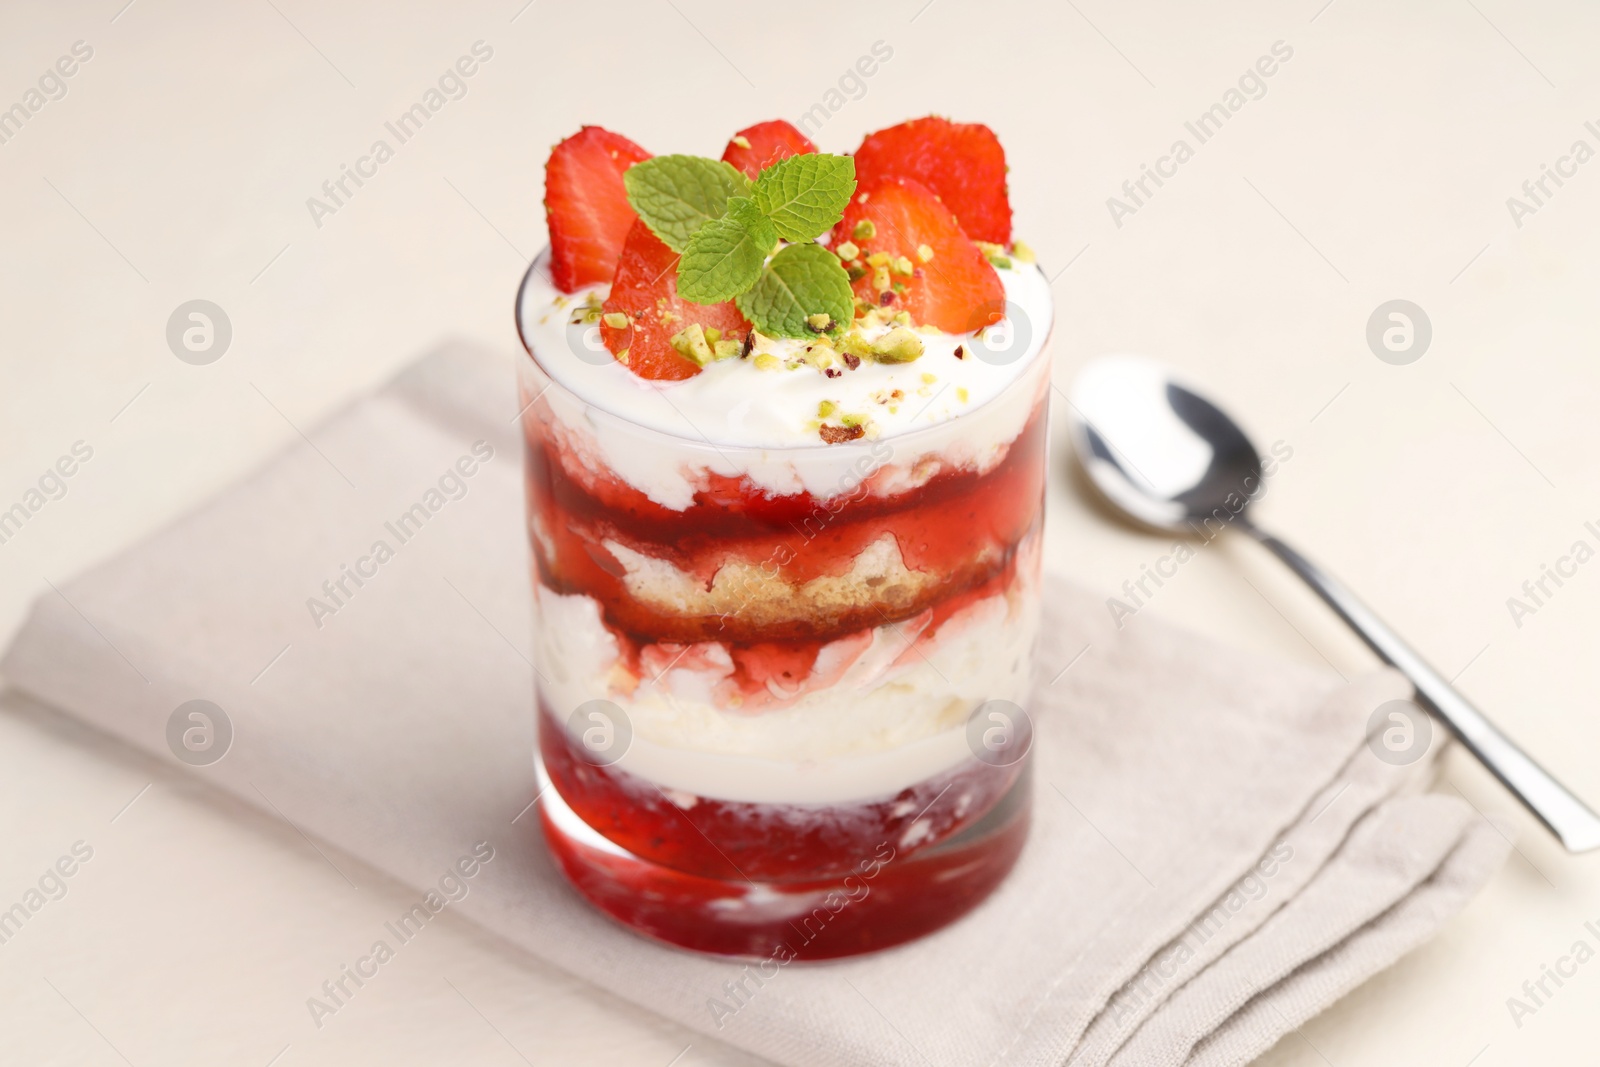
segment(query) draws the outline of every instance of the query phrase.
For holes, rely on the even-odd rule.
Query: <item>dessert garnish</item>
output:
[[[1003,320],[1007,296],[998,271],[1033,260],[1025,245],[1013,241],[1004,152],[991,129],[929,116],[870,134],[852,156],[822,153],[800,130],[782,119],[755,124],[733,135],[720,160],[690,155],[654,156],[621,136],[591,125],[554,147],[547,168],[546,206],[550,221],[552,282],[564,293],[610,283],[603,300],[596,291],[569,312],[574,322],[598,323],[605,346],[633,375],[659,381],[687,380],[722,360],[739,360],[761,371],[809,367],[829,379],[859,369],[863,363],[905,364],[923,357],[927,333],[973,334]],[[853,439],[863,432],[858,426],[825,428],[823,440]]]

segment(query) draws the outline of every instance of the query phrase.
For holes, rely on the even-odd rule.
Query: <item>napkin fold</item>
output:
[[[0,666],[9,682],[56,708],[167,759],[324,842],[330,863],[345,853],[425,892],[460,856],[494,850],[453,910],[499,937],[655,1011],[783,1064],[1241,1065],[1431,935],[1483,885],[1505,857],[1509,842],[1460,800],[1426,793],[1432,756],[1402,768],[1378,760],[1364,742],[1371,710],[1409,691],[1397,674],[1379,670],[1348,684],[1308,668],[1241,653],[1143,616],[1118,631],[1096,597],[1051,577],[1034,696],[1035,821],[1021,862],[1001,888],[968,917],[924,939],[880,954],[820,964],[791,964],[758,981],[745,962],[678,952],[640,939],[595,913],[567,888],[543,851],[535,816],[530,592],[513,372],[507,359],[451,343],[328,420],[271,462],[141,544],[40,599]],[[197,766],[172,725],[178,707],[197,698],[221,708],[232,737],[221,760]]]

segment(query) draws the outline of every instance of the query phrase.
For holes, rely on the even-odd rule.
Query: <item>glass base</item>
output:
[[[812,881],[767,882],[743,878],[727,880],[689,873],[651,861],[620,847],[584,821],[566,803],[546,772],[541,755],[535,757],[541,793],[539,810],[547,846],[570,883],[599,910],[638,933],[675,946],[708,953],[785,961],[830,959],[887,948],[929,933],[964,915],[993,891],[1014,865],[1028,833],[1032,776],[1024,770],[1004,796],[978,821],[939,843],[898,856],[895,843],[886,840],[859,858],[849,873]]]

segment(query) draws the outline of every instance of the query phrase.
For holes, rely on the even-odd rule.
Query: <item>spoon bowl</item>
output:
[[[1202,534],[1205,522],[1228,524],[1261,494],[1264,483],[1261,458],[1247,436],[1228,415],[1157,362],[1141,356],[1119,355],[1096,358],[1080,372],[1069,399],[1069,422],[1074,448],[1090,481],[1112,506],[1142,525],[1168,532]]]

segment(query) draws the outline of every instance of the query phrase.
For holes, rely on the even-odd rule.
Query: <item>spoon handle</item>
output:
[[[1314,589],[1382,659],[1402,672],[1413,683],[1422,704],[1437,714],[1490,771],[1572,852],[1583,852],[1600,847],[1600,818],[1501,732],[1346,587],[1282,541],[1245,521],[1242,527],[1277,556]]]

